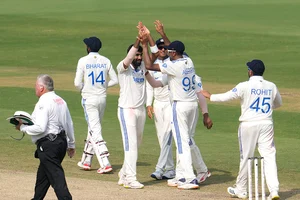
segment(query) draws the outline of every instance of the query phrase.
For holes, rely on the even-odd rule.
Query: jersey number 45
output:
[[[255,101],[250,105],[250,109],[252,109],[256,110],[257,113],[260,109],[262,113],[268,113],[270,110],[271,106],[269,102],[270,101],[270,97],[257,97]]]

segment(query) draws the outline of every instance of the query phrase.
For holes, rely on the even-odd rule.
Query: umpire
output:
[[[32,142],[38,146],[34,156],[40,160],[40,164],[38,168],[35,187],[35,192],[33,200],[41,200],[45,197],[49,187],[52,186],[59,200],[71,200],[72,197],[68,189],[63,168],[61,164],[67,151],[69,157],[72,158],[75,152],[75,143],[73,123],[66,103],[62,98],[55,94],[54,90],[53,79],[48,75],[43,74],[38,76],[35,87],[36,95],[39,99],[32,114],[32,118],[34,122],[34,125],[30,126],[22,124],[21,119],[16,127],[16,129],[28,134],[32,136]]]

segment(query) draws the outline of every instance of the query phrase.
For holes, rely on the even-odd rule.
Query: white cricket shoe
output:
[[[175,174],[175,170],[167,170],[169,171],[165,171],[162,175],[162,179],[171,179],[175,178],[176,172]]]
[[[247,192],[242,192],[238,191],[235,187],[229,187],[228,186],[227,191],[231,196],[231,197],[243,199],[247,199]]]
[[[97,171],[97,173],[102,174],[108,173],[112,171],[113,170],[111,166],[107,166],[103,168],[99,168]]]
[[[178,184],[177,188],[180,189],[190,190],[191,189],[197,189],[199,188],[198,181],[195,179],[191,180],[193,181],[188,182],[184,179],[186,178],[181,178],[183,179],[178,180]]]
[[[89,163],[83,163],[80,161],[76,164],[84,170],[89,171],[91,168],[91,164]]]
[[[123,186],[125,182],[126,178],[126,177],[120,170],[118,174],[119,179],[118,184],[119,186]]]
[[[163,173],[160,171],[156,171],[154,172],[150,175],[150,176],[155,179],[157,180],[161,180],[162,178]]]
[[[207,178],[211,176],[211,175],[210,171],[206,171],[208,172],[202,172],[198,173],[196,178],[198,182],[199,183],[203,183]]]
[[[272,191],[274,192],[271,192],[269,196],[268,195],[267,200],[279,200],[280,198],[280,196],[279,196],[277,191]]]
[[[167,185],[171,187],[177,187],[178,185],[178,180],[175,178],[167,180]]]
[[[133,181],[129,182],[130,181],[125,181],[123,185],[125,188],[134,189],[140,189],[144,188],[144,185],[137,181]]]

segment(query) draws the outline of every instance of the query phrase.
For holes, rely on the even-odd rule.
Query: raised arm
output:
[[[138,26],[137,26],[139,30],[139,37],[143,47],[143,58],[146,68],[146,69],[154,71],[160,71],[160,68],[158,64],[153,64],[154,60],[150,58],[148,50],[148,43],[149,41],[151,46],[151,44],[153,45],[154,43],[155,47],[156,47],[155,43],[151,35],[149,30],[148,30],[146,26],[144,26],[140,21]]]
[[[127,55],[123,61],[123,65],[126,70],[130,65],[135,57],[136,53],[138,50],[139,45],[140,43],[140,39],[137,37],[135,42],[131,48],[128,52]]]
[[[167,36],[164,30],[164,25],[159,21],[161,20],[157,20],[153,23],[155,24],[156,31],[160,34],[164,41],[164,43],[167,47],[170,43],[170,41]]]

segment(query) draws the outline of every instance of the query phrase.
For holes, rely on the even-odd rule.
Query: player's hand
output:
[[[154,118],[153,117],[153,115],[154,111],[152,106],[147,106],[147,114],[150,119]]]
[[[208,129],[211,129],[213,125],[213,123],[208,114],[209,113],[204,113],[203,116],[203,122],[204,126]]]
[[[164,28],[162,23],[158,20],[157,20],[154,22],[156,30],[161,36],[164,35]]]
[[[67,151],[68,156],[71,158],[75,155],[75,148],[68,148]]]
[[[211,94],[206,90],[202,90],[200,91],[203,96],[207,98],[210,98]]]

